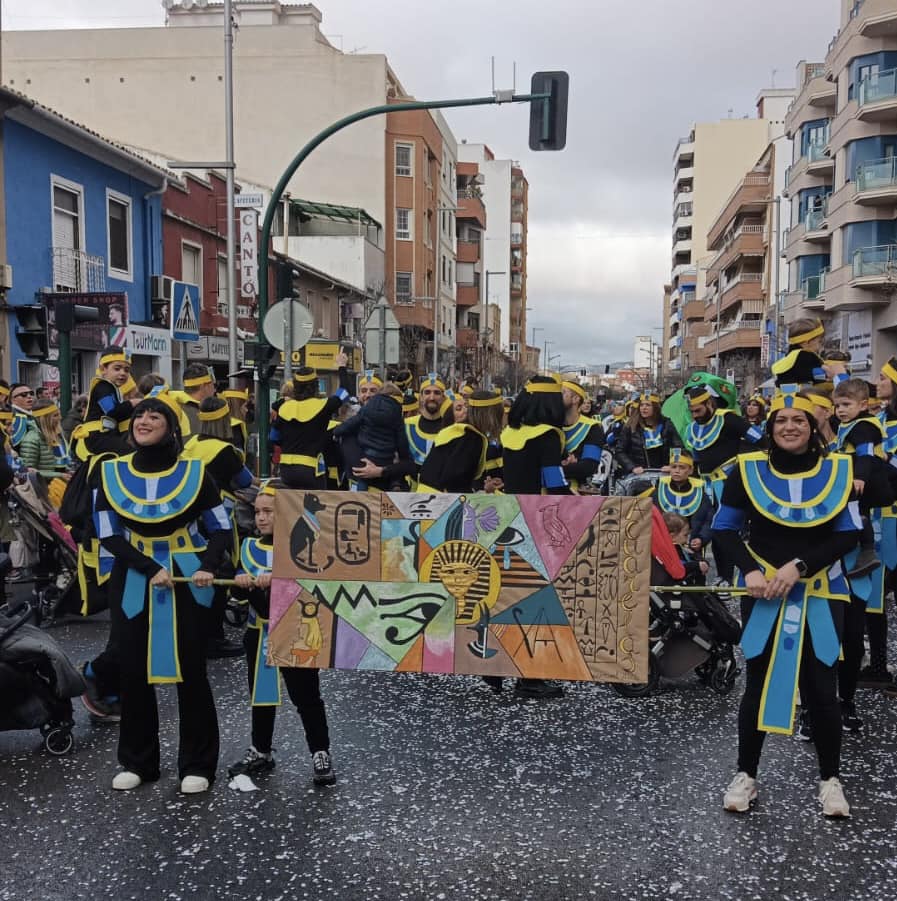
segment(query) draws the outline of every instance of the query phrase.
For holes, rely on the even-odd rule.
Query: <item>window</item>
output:
[[[412,240],[412,209],[397,208],[396,213],[396,239],[401,240]]]
[[[411,177],[413,174],[412,162],[414,145],[405,143],[395,143],[395,176]]]
[[[182,242],[182,271],[181,280],[187,283],[199,285],[200,305],[202,304],[202,250],[201,246]]]
[[[131,199],[107,190],[108,260],[109,275],[117,278],[131,280],[133,276],[132,268],[133,260],[131,217]]]
[[[83,257],[82,250],[84,245],[83,198],[83,189],[80,185],[54,177],[51,181],[52,214],[53,280],[56,291],[75,291],[88,289],[86,261]]]
[[[217,300],[216,307],[218,315],[228,316],[228,308],[226,290],[227,262],[226,257],[217,257]]]
[[[413,303],[413,296],[412,273],[408,272],[396,272],[395,285],[396,283],[396,304],[408,305]]]
[[[450,259],[448,262],[448,285],[451,286],[453,282],[453,264]]]

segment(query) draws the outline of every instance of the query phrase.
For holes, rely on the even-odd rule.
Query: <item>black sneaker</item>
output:
[[[807,742],[813,741],[812,731],[809,713],[806,711],[802,710],[799,716],[799,723],[796,731],[796,735],[799,740]]]
[[[857,715],[855,704],[852,702],[841,701],[842,727],[844,731],[854,733],[859,732],[863,726],[863,720]]]
[[[879,689],[887,689],[894,681],[892,675],[889,671],[875,668],[871,666],[865,666],[860,671],[858,676],[857,687]]]
[[[503,692],[503,683],[504,681],[502,677],[494,676],[488,676],[482,676],[483,682],[496,694]]]
[[[544,680],[534,679],[518,679],[515,688],[515,694],[521,697],[538,699],[557,698],[564,696],[564,691],[562,687]]]
[[[87,710],[93,722],[113,724],[121,721],[120,703],[110,701],[102,696],[99,691],[97,681],[94,677],[88,676],[86,672],[87,662],[81,666],[81,673],[86,686],[86,691],[81,697],[82,704]]]
[[[881,566],[881,561],[876,555],[874,549],[870,547],[868,548],[861,548],[856,560],[852,568],[847,573],[848,578],[852,577],[857,578],[869,575]]]
[[[333,769],[331,757],[329,751],[321,750],[313,753],[313,781],[316,786],[328,786],[336,783],[336,775]]]
[[[243,774],[250,776],[262,775],[271,772],[275,767],[273,752],[263,753],[257,751],[254,747],[250,746],[241,760],[228,767],[227,773],[231,778]]]

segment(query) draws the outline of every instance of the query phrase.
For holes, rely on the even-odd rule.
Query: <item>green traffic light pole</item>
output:
[[[268,310],[268,294],[269,246],[274,217],[287,185],[299,167],[314,150],[329,137],[348,126],[364,119],[388,113],[429,109],[452,108],[509,103],[529,103],[535,101],[549,101],[552,96],[550,92],[518,95],[507,92],[497,92],[493,96],[439,101],[412,101],[382,105],[359,111],[337,121],[319,133],[304,146],[290,163],[273,189],[263,222],[259,258],[259,283],[258,322],[262,323]],[[259,471],[262,478],[270,475],[269,437],[270,403],[267,379],[261,379],[258,401],[256,408],[256,420],[259,430]],[[265,359],[261,347],[269,343],[259,327],[257,355],[259,359]],[[543,133],[548,131],[548,102],[543,107]],[[284,353],[291,353],[288,347]]]

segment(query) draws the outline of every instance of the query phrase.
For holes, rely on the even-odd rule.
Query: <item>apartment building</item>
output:
[[[782,198],[787,170],[792,155],[791,142],[785,133],[784,119],[795,92],[789,89],[770,89],[761,93],[758,99],[758,118],[767,123],[769,143],[759,158],[736,184],[708,231],[705,245],[715,254],[707,266],[704,305],[705,335],[697,340],[707,365],[734,381],[743,392],[750,392],[762,382],[772,352],[776,349],[781,330],[776,300],[787,279],[787,265],[781,255],[789,214],[788,201]]]
[[[457,166],[456,186],[457,208],[456,218],[457,228],[457,283],[456,298],[458,365],[459,374],[463,376],[473,375],[479,367],[478,358],[478,348],[482,346],[481,322],[484,285],[484,259],[485,237],[487,222],[482,190],[484,179],[476,162],[459,162]]]
[[[787,190],[792,200],[791,226],[786,247],[789,270],[788,292],[782,300],[786,321],[811,312],[825,317],[829,336],[840,340],[853,356],[852,371],[868,375],[893,353],[897,336],[897,277],[897,5],[891,0],[842,0],[840,28],[830,43],[824,62],[798,64],[799,93],[788,114],[786,126],[795,143]]]
[[[487,220],[483,258],[483,303],[497,306],[499,312],[490,314],[490,321],[501,324],[491,340],[496,349],[519,361],[526,357],[526,306],[527,302],[526,267],[528,215],[528,183],[519,164],[511,160],[496,159],[490,148],[484,144],[468,143],[462,140],[458,147],[458,163],[475,163],[482,178],[480,192]]]
[[[678,140],[673,157],[673,221],[669,334],[666,347],[665,368],[674,380],[705,364],[704,352],[697,342],[707,334],[708,326],[703,316],[707,265],[715,255],[706,245],[707,233],[734,186],[768,145],[768,126],[764,120],[746,118],[696,124],[688,135]]]

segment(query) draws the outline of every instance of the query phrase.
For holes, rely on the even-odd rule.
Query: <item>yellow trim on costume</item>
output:
[[[130,355],[124,350],[117,349],[117,350],[108,352],[100,357],[99,364],[101,366],[107,365],[113,362],[124,362],[130,364],[131,362]]]
[[[244,401],[248,401],[249,397],[249,393],[248,389],[244,389],[240,390],[236,389],[228,389],[219,393],[219,396],[226,399],[235,399]]]
[[[161,481],[164,477],[172,474],[183,461],[179,460],[171,467],[165,470],[148,474],[137,472],[131,468],[132,457],[135,455],[131,454],[105,462],[124,462],[129,469],[142,479],[150,478]],[[192,474],[190,466],[185,466],[182,480],[169,494],[157,497],[152,501],[156,504],[168,503],[182,492]],[[146,498],[136,496],[128,492],[120,479],[117,482],[122,494],[139,504],[146,504]],[[108,491],[110,503],[117,512],[132,519],[140,519],[132,511],[115,508],[115,500]],[[173,511],[171,515],[176,515],[177,511]]]
[[[7,411],[3,410],[5,411],[0,411],[0,422],[12,422],[14,415],[12,411]]]
[[[519,451],[525,446],[527,442],[550,432],[558,435],[563,448],[564,442],[564,435],[562,430],[546,424],[531,426],[522,426],[518,428],[505,428],[501,434],[501,443],[503,450]]]
[[[278,417],[284,421],[293,421],[301,423],[309,422],[323,410],[328,400],[321,398],[308,398],[301,401],[291,399],[282,404],[278,411]]]
[[[482,408],[496,406],[503,404],[503,396],[497,395],[487,399],[474,399],[470,397],[467,398],[467,402],[470,407]]]
[[[279,460],[281,464],[288,465],[299,465],[308,466],[314,468],[318,468],[319,461],[323,459],[322,455],[315,457],[299,454],[281,454]]]
[[[562,382],[562,388],[566,388],[579,396],[584,401],[588,399],[587,392],[578,383],[566,380]]]
[[[183,380],[183,384],[185,388],[193,388],[201,386],[208,383],[212,383],[213,380],[210,374],[205,375]]]
[[[31,411],[31,415],[36,418],[52,415],[54,413],[60,413],[59,408],[54,404],[52,404],[47,406]]]
[[[825,331],[824,326],[820,323],[818,326],[808,332],[793,336],[789,335],[788,340],[789,345],[798,345],[807,343],[817,337],[824,335]]]
[[[133,378],[129,376],[125,382],[120,388],[120,392],[123,397],[137,390],[137,384]]]
[[[537,383],[529,382],[524,386],[524,390],[529,394],[540,393],[560,393],[562,389],[560,383],[556,381],[542,383],[541,382]]]
[[[226,417],[230,417],[230,410],[228,405],[226,404],[212,411],[206,411],[200,410],[198,414],[198,419],[204,422],[215,421]]]

